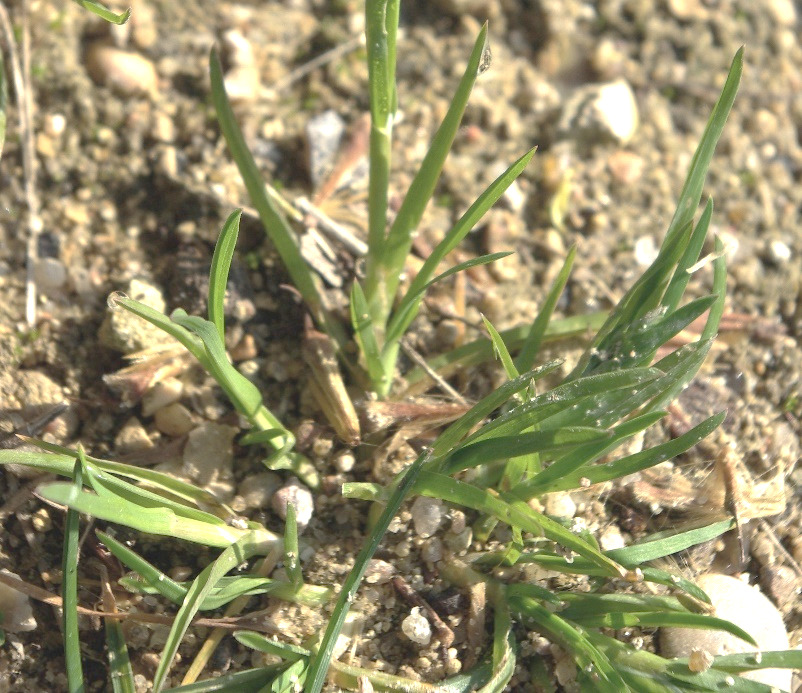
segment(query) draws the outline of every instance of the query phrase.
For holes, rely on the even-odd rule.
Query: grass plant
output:
[[[294,507],[289,506],[283,537],[239,516],[203,489],[155,471],[95,458],[73,450],[31,440],[40,450],[0,450],[0,464],[21,464],[71,479],[41,484],[36,494],[47,502],[68,508],[64,549],[65,652],[71,691],[83,689],[77,639],[78,513],[112,524],[221,551],[191,582],[176,582],[108,532],[96,531],[99,541],[133,573],[120,582],[129,591],[157,595],[178,607],[154,677],[153,690],[164,690],[177,648],[199,612],[216,610],[257,593],[330,611],[326,628],[300,647],[244,628],[234,634],[240,645],[273,656],[274,663],[170,689],[177,691],[255,691],[319,693],[327,682],[354,691],[367,679],[377,691],[505,691],[520,662],[519,641],[534,630],[563,648],[575,661],[580,689],[616,693],[623,691],[764,691],[766,687],[731,675],[762,667],[802,667],[802,652],[782,652],[716,657],[706,672],[693,673],[686,660],[668,660],[610,637],[610,629],[674,626],[722,629],[754,645],[750,634],[707,613],[708,596],[691,581],[649,564],[733,529],[734,518],[692,530],[651,536],[627,548],[604,552],[590,533],[537,510],[533,501],[550,492],[578,489],[631,474],[682,454],[722,423],[724,413],[712,416],[674,440],[633,453],[615,451],[665,416],[666,407],[699,370],[714,340],[724,304],[726,273],[721,244],[716,240],[712,294],[683,303],[690,268],[698,261],[713,213],[710,201],[696,222],[705,176],[738,87],[743,61],[739,50],[695,154],[673,218],[656,259],[609,314],[557,320],[552,316],[577,256],[572,248],[533,323],[501,333],[487,321],[488,338],[431,361],[447,374],[497,355],[509,379],[451,424],[391,484],[347,483],[342,493],[354,502],[371,501],[377,508],[364,543],[340,591],[304,581]],[[481,28],[450,107],[392,225],[386,228],[392,133],[398,99],[395,72],[399,1],[367,2],[366,23],[371,117],[368,250],[364,277],[354,280],[348,317],[328,310],[315,276],[301,256],[296,235],[262,181],[226,98],[218,58],[211,56],[212,92],[222,131],[264,225],[315,322],[340,349],[345,363],[349,331],[360,348],[359,365],[377,396],[392,397],[400,342],[420,309],[422,295],[434,283],[475,264],[491,262],[499,255],[483,256],[435,276],[438,266],[523,170],[535,151],[527,152],[488,187],[445,236],[403,294],[397,294],[411,240],[434,190],[486,52],[487,26]],[[418,494],[470,511],[479,527],[507,526],[510,539],[505,548],[489,550],[478,541],[474,551],[442,562],[441,577],[460,589],[482,584],[493,612],[493,627],[482,659],[472,668],[433,685],[334,661],[335,642],[357,598],[361,580],[389,525],[405,501]],[[294,436],[265,405],[258,389],[238,372],[226,356],[223,300],[240,221],[237,211],[224,224],[212,261],[206,319],[177,310],[169,317],[118,294],[110,302],[155,324],[179,341],[216,380],[252,428],[244,441],[268,446],[268,464],[293,459]],[[598,330],[575,369],[557,386],[546,389],[543,378],[556,375],[560,361],[541,362],[541,346],[549,339],[592,325]],[[107,619],[110,675],[115,692],[135,689],[124,640],[115,619]],[[555,572],[589,577],[590,591],[557,590],[523,581],[515,568],[533,563]],[[286,580],[256,574],[231,576],[231,570],[255,557],[284,561]],[[660,347],[699,317],[708,316],[699,340],[654,361]],[[533,682],[550,683],[540,664],[527,661]],[[631,588],[646,582],[662,587],[651,595]]]

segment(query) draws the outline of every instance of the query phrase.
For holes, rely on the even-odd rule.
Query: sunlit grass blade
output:
[[[212,547],[224,548],[241,539],[248,531],[222,525],[179,516],[171,509],[155,507],[146,507],[112,497],[104,498],[85,491],[78,491],[73,485],[60,482],[54,482],[40,486],[37,490],[37,494],[47,501],[67,506],[79,512],[148,533],[178,538]],[[264,540],[275,542],[280,540],[267,530],[259,530]]]
[[[130,8],[121,13],[115,13],[99,2],[95,0],[74,0],[78,5],[108,22],[118,25],[126,24],[131,14]]]
[[[201,504],[210,511],[214,510],[217,516],[225,520],[235,516],[232,510],[220,502],[208,491],[159,471],[112,461],[86,456],[86,460],[102,471],[140,482],[141,485],[163,494],[165,498],[181,500],[195,504]],[[0,450],[0,465],[16,463],[62,476],[71,476],[71,471],[74,461],[78,456],[76,451],[50,443],[28,438],[26,442],[48,451],[47,453],[25,450]]]
[[[520,373],[513,361],[509,351],[500,334],[488,319],[484,316],[481,317],[492,342],[495,354],[500,361],[504,369],[508,379],[512,380],[518,377]]]
[[[584,557],[607,572],[609,576],[621,576],[625,573],[620,565],[558,523],[521,502],[511,502],[495,493],[452,478],[441,474],[422,471],[415,486],[415,493],[441,499],[496,517],[500,521],[519,528],[523,531],[541,535]]]
[[[323,685],[337,639],[369,561],[375,552],[391,521],[414,486],[422,469],[429,460],[431,453],[420,455],[404,472],[400,480],[371,531],[355,560],[354,566],[343,584],[342,590],[330,618],[318,651],[310,663],[304,693],[319,693]]]
[[[283,448],[294,439],[292,435],[281,423],[263,404],[261,394],[256,386],[238,371],[228,359],[225,350],[225,346],[213,324],[199,317],[189,316],[180,308],[171,314],[171,320],[195,335],[201,340],[206,350],[209,371],[224,390],[234,406],[259,430],[270,430],[277,429],[286,431],[282,438],[271,438],[269,442],[276,448]]]
[[[450,474],[483,464],[488,464],[496,460],[503,460],[537,452],[554,451],[567,447],[573,447],[586,443],[610,438],[611,434],[609,430],[586,427],[560,427],[562,428],[541,430],[510,436],[499,436],[477,442],[460,448],[447,458],[441,470],[443,474]]]
[[[571,272],[576,254],[576,248],[574,244],[570,249],[566,257],[564,264],[555,278],[543,304],[527,335],[520,352],[515,361],[515,365],[518,370],[527,370],[533,367],[535,359],[540,348],[558,301],[566,285]]]
[[[315,276],[302,257],[297,239],[287,222],[267,195],[265,183],[241,132],[228,99],[224,85],[222,67],[216,52],[212,49],[209,62],[212,100],[215,107],[221,131],[243,179],[252,203],[259,215],[266,233],[278,252],[296,288],[302,296],[313,317],[341,347],[346,340],[343,329],[325,309],[320,294]]]
[[[218,238],[213,255],[210,271],[208,295],[208,320],[215,325],[222,343],[225,343],[224,312],[225,297],[228,278],[239,231],[239,226],[242,210],[236,210],[228,217]]]
[[[705,129],[692,159],[687,177],[679,197],[677,207],[664,240],[664,246],[672,241],[674,236],[679,230],[693,219],[699,204],[706,175],[717,143],[720,137],[736,96],[743,68],[743,46],[736,53],[721,93],[712,111]]]
[[[78,625],[78,578],[79,530],[79,513],[70,507],[67,511],[65,521],[62,568],[63,574],[61,589],[63,602],[62,619],[65,659],[68,689],[70,693],[82,693],[84,689],[83,668],[81,658],[80,641]],[[69,486],[78,493],[83,488],[83,460],[79,459],[74,465],[73,484]]]
[[[272,542],[265,542],[263,536],[256,532],[247,532],[236,542],[227,547],[214,562],[208,565],[197,577],[188,591],[182,606],[177,613],[161,655],[158,667],[154,675],[153,690],[157,693],[161,690],[170,667],[185,633],[203,600],[223,576],[239,565],[256,555],[266,555],[272,547]]]
[[[106,641],[109,663],[109,676],[111,680],[113,693],[136,693],[136,687],[132,668],[123,630],[121,624],[117,619],[105,619]]]
[[[487,29],[485,24],[479,33],[464,73],[445,116],[410,186],[386,238],[370,237],[366,268],[365,290],[371,313],[384,328],[412,242],[412,236],[432,195],[443,166],[457,132],[484,53],[486,49]],[[376,227],[380,222],[376,219]]]
[[[381,352],[377,338],[374,319],[371,315],[363,290],[358,281],[354,281],[350,297],[350,314],[356,340],[364,357],[369,377],[374,387],[379,390],[389,387],[394,374],[385,372]]]
[[[613,450],[638,433],[650,427],[664,416],[664,412],[654,412],[630,419],[610,430],[608,435],[600,438],[597,442],[592,442],[584,444],[554,460],[548,467],[526,482],[526,493],[533,497],[556,490],[559,482],[570,474],[579,470]]]
[[[293,662],[307,658],[311,655],[310,651],[304,648],[270,639],[259,633],[248,631],[240,631],[234,633],[235,639],[245,646],[255,650],[280,657],[289,662]]]
[[[531,598],[516,595],[509,598],[511,610],[523,616],[524,622],[538,630],[572,654],[576,660],[578,670],[587,673],[596,674],[593,690],[602,693],[620,693],[629,690],[617,671],[606,656],[592,644],[584,633]]]
[[[724,311],[726,294],[726,261],[723,243],[719,237],[715,237],[714,250],[716,257],[713,263],[714,272],[713,285],[713,291],[717,296],[717,300],[710,310],[707,321],[700,337],[700,341],[714,339],[718,331],[720,321]]]
[[[297,590],[301,589],[303,585],[303,579],[300,562],[298,540],[298,533],[295,508],[294,503],[287,503],[287,513],[285,521],[284,546],[284,561],[285,569],[291,585]]]
[[[647,368],[631,368],[618,372],[614,372],[591,376],[565,383],[545,393],[536,396],[511,409],[466,438],[462,445],[503,435],[513,435],[533,424],[548,420],[557,413],[579,405],[583,400],[599,394],[621,389],[635,389],[650,382],[660,375],[658,370]],[[591,420],[587,419],[576,423],[592,424]]]
[[[417,313],[420,303],[432,276],[446,255],[454,249],[476,225],[490,208],[494,205],[507,189],[523,171],[535,153],[534,147],[514,163],[492,183],[476,200],[432,251],[411,283],[409,288],[393,313],[387,329],[388,341],[405,332]]]
[[[548,486],[549,491],[569,490],[618,478],[649,468],[685,452],[716,429],[724,420],[726,413],[722,412],[707,419],[684,434],[670,441],[602,465],[587,465],[564,475],[558,479],[551,480]],[[523,500],[528,500],[544,490],[536,478],[512,490],[513,495]]]

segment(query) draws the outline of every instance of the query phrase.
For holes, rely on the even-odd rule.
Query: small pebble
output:
[[[575,503],[568,492],[554,492],[546,495],[545,506],[545,510],[546,514],[561,518],[573,518],[576,513],[577,507]]]
[[[420,537],[428,537],[434,534],[437,530],[442,520],[445,513],[445,507],[442,500],[423,496],[418,496],[413,503],[410,511],[415,532]]]
[[[639,237],[635,242],[634,249],[634,257],[637,264],[643,268],[650,266],[657,257],[659,251],[653,237],[649,235]]]
[[[114,440],[116,453],[120,455],[142,452],[152,449],[155,445],[148,435],[144,427],[136,417],[130,417],[120,430]]]
[[[369,584],[383,584],[388,582],[396,573],[396,568],[389,562],[379,559],[372,559],[368,564],[365,574],[365,582]]]
[[[179,403],[175,402],[156,411],[154,417],[154,422],[158,430],[167,435],[175,437],[181,436],[190,432],[195,426],[192,415],[186,407]]]
[[[29,599],[25,594],[12,588],[0,582],[0,613],[3,617],[0,621],[0,626],[4,630],[14,633],[34,630],[37,626]],[[3,568],[2,573],[19,579],[20,576]]]
[[[639,117],[637,105],[632,89],[626,81],[620,79],[606,84],[590,85],[579,88],[569,100],[566,105],[559,129],[564,136],[591,144],[601,141],[613,141],[624,144],[632,138],[639,125]]]
[[[305,529],[311,519],[314,508],[314,503],[311,491],[296,478],[291,478],[286,484],[274,493],[271,502],[273,510],[281,519],[286,519],[288,504],[292,503],[296,513],[296,521],[300,533]]]
[[[158,78],[154,64],[144,56],[99,43],[93,43],[87,51],[85,59],[87,71],[96,83],[109,86],[122,95],[128,96],[143,94],[155,97],[158,91]]]
[[[47,257],[38,259],[35,264],[34,271],[34,276],[36,284],[40,291],[46,294],[57,291],[63,287],[67,280],[67,269],[59,259]]]
[[[402,621],[401,628],[403,633],[411,641],[421,646],[426,646],[431,642],[432,631],[430,623],[420,612],[420,607],[413,607],[410,614]]]
[[[775,263],[779,265],[784,264],[790,260],[792,256],[792,252],[789,246],[784,242],[777,240],[772,240],[769,245],[769,258]]]
[[[240,430],[232,426],[207,422],[190,431],[183,453],[183,473],[193,481],[224,499],[229,498],[233,493],[232,469],[233,459],[233,438]]]
[[[240,484],[237,490],[237,494],[243,501],[243,509],[257,509],[266,508],[275,491],[281,486],[281,480],[278,474],[270,471],[267,471],[247,476]]]
[[[142,400],[142,414],[146,417],[151,416],[157,411],[180,400],[183,392],[183,385],[181,381],[175,378],[166,378],[157,382],[144,393]]]

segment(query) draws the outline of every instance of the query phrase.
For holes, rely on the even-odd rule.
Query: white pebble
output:
[[[183,453],[183,472],[189,478],[222,498],[229,498],[233,493],[233,440],[239,429],[232,426],[212,423],[204,423],[190,432]]]
[[[576,513],[577,508],[576,504],[568,493],[564,492],[554,492],[546,495],[545,506],[545,510],[546,514],[562,518],[573,518]]]
[[[432,631],[429,622],[420,612],[420,607],[413,607],[410,614],[403,621],[401,625],[402,631],[409,640],[421,646],[427,646],[431,640]]]
[[[424,537],[428,537],[434,534],[437,530],[441,522],[445,512],[445,508],[442,500],[419,495],[414,501],[411,508],[411,513],[415,531],[418,536]]]
[[[297,479],[293,477],[282,487],[274,493],[271,503],[273,509],[282,519],[286,519],[287,513],[287,507],[290,503],[295,507],[296,519],[299,532],[304,530],[311,519],[314,508],[314,503],[311,491]]]
[[[180,400],[183,392],[183,386],[182,382],[175,378],[166,378],[159,381],[149,388],[142,398],[142,412],[143,416],[150,416],[161,409]]]
[[[87,70],[94,81],[100,84],[108,85],[121,94],[127,96],[138,94],[156,95],[158,90],[158,78],[155,67],[152,62],[143,56],[106,45],[96,43],[90,46],[86,54],[86,64]]]
[[[778,264],[783,264],[789,261],[792,256],[792,252],[789,246],[785,243],[778,240],[773,240],[769,245],[769,251],[771,259]]]
[[[241,482],[237,490],[237,494],[242,500],[244,508],[255,509],[265,508],[275,492],[281,484],[280,477],[276,473],[269,471],[259,473],[250,475]]]
[[[0,611],[2,618],[0,625],[3,629],[14,633],[34,630],[37,626],[29,599],[25,594],[10,587],[0,582]],[[19,579],[19,576],[3,568],[2,573]]]
[[[154,417],[154,422],[158,430],[167,435],[177,437],[185,435],[191,431],[195,425],[191,413],[186,407],[179,403],[175,402],[156,411]]]

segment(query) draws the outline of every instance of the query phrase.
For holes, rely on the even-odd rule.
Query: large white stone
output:
[[[715,616],[732,622],[750,634],[758,644],[761,651],[784,650],[789,648],[789,640],[781,614],[773,604],[757,589],[736,578],[722,574],[711,573],[700,576],[695,583],[709,595],[714,608]],[[714,656],[755,651],[753,646],[730,634],[720,631],[679,628],[662,628],[660,636],[661,654],[666,657],[687,657],[694,650],[706,652]],[[744,673],[745,677],[782,690],[791,690],[792,671],[788,669],[767,669]]]

